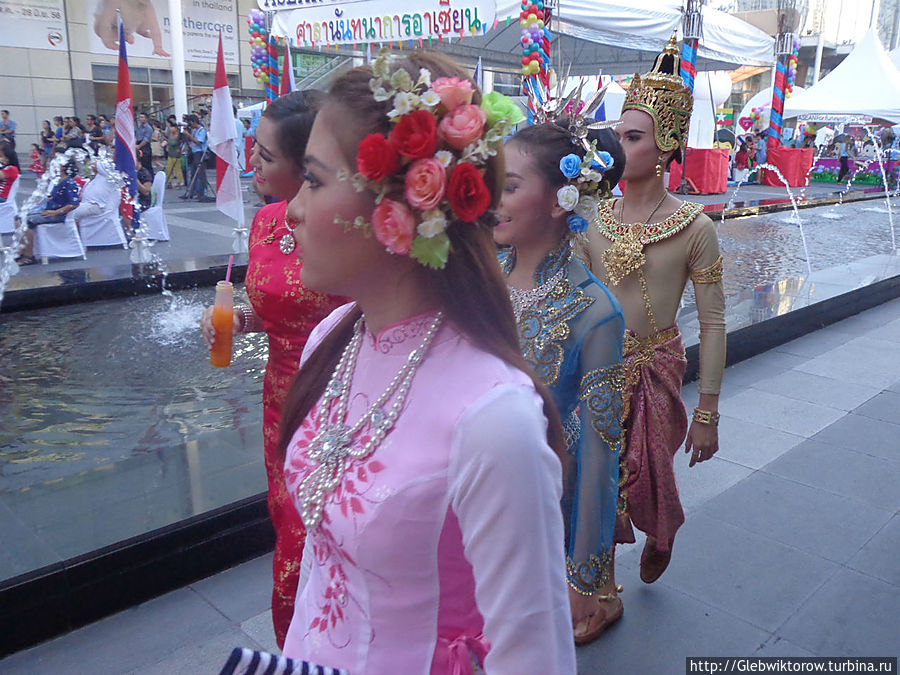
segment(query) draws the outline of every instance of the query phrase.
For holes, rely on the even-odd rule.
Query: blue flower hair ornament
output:
[[[568,182],[557,191],[557,203],[568,212],[567,223],[570,231],[574,233],[585,232],[591,222],[595,220],[600,200],[608,197],[610,190],[608,183],[603,178],[603,174],[613,166],[614,160],[610,153],[596,150],[596,141],[592,141],[583,158],[574,153],[567,154],[560,159],[559,169]]]

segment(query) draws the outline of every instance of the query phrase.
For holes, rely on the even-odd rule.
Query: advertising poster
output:
[[[66,42],[65,9],[63,0],[0,0],[0,45],[33,49],[52,49],[65,51],[68,46]]]
[[[118,35],[116,20],[117,10],[121,13],[130,57],[146,57],[168,59],[171,52],[171,40],[167,0],[86,0],[91,52],[97,54],[116,54]],[[225,64],[237,64],[240,35],[237,23],[236,0],[182,0],[185,60],[215,63],[217,55],[218,37],[222,35]]]

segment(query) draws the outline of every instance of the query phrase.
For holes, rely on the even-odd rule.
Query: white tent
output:
[[[676,28],[680,29],[682,17],[682,0],[558,0],[551,27],[551,61],[554,68],[570,75],[625,75],[650,70],[657,55]],[[755,27],[729,14],[703,6],[703,35],[698,52],[697,70],[713,70],[740,65],[771,65],[773,61],[773,39]],[[473,64],[480,59],[486,69],[518,72],[521,66],[520,0],[497,0],[496,27],[488,24],[486,34],[456,38],[445,37],[439,49],[464,63]],[[277,35],[296,37],[296,27],[322,5],[315,4],[276,12],[272,30]],[[384,14],[395,14],[391,0],[365,0],[365,3],[384,7]],[[334,0],[328,5],[349,4],[360,5],[360,0]]]
[[[571,75],[626,75],[649,70],[658,54],[676,28],[680,34],[682,15],[682,0],[559,0],[551,26],[552,39],[550,56],[553,67],[565,73],[571,67]],[[697,70],[715,70],[738,65],[771,65],[774,60],[774,42],[772,38],[748,23],[729,14],[703,6],[703,34],[698,52]],[[518,68],[521,56],[519,16],[522,3],[518,0],[497,0],[498,29],[488,31],[485,35],[444,43],[442,50],[459,57],[474,60],[481,56],[486,67]]]
[[[804,92],[793,96],[785,102],[784,118],[788,118],[808,114],[861,115],[882,118],[892,122],[900,122],[900,72],[893,64],[880,42],[875,29],[870,29],[853,50],[838,66],[816,84]]]

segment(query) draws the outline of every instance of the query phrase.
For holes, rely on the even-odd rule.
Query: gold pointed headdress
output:
[[[627,92],[622,111],[632,109],[648,113],[653,120],[656,145],[663,152],[676,150],[676,158],[680,158],[681,152],[686,145],[693,104],[692,92],[685,86],[680,74],[680,60],[675,31],[662,52],[658,55],[653,68],[642,76],[636,74]]]

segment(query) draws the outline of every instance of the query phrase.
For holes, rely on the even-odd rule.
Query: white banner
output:
[[[0,45],[21,48],[67,50],[64,0],[0,0]]]
[[[306,0],[256,0],[263,10],[285,7],[275,12],[272,31],[275,35],[289,38],[293,45],[386,43],[401,41],[417,41],[432,38],[456,38],[482,34],[493,27],[496,11],[496,0],[458,0],[422,0],[325,0],[313,3]]]
[[[828,122],[859,125],[870,124],[873,118],[867,115],[855,114],[823,113],[810,113],[798,115],[798,120],[805,122],[823,122],[828,123]]]
[[[91,52],[97,54],[114,54],[118,52],[117,44],[116,9],[120,11],[124,25],[128,56],[168,59],[171,53],[171,40],[167,0],[85,0]],[[216,63],[219,33],[222,32],[224,62],[231,65],[237,64],[240,39],[236,10],[236,0],[182,0],[185,60]]]

